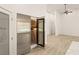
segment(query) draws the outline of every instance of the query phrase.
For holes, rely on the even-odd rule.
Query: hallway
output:
[[[70,46],[70,43],[71,45],[72,41],[76,41],[79,42],[79,37],[69,36],[64,35],[60,35],[58,36],[50,36],[48,37],[48,41],[46,42],[48,42],[45,47],[46,48],[38,47],[37,47],[31,50],[32,51],[28,54],[31,55],[64,55],[67,51]]]

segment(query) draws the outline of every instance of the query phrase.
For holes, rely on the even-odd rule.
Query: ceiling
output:
[[[52,11],[55,10],[60,11],[64,11],[65,7],[64,4],[48,4],[47,7],[48,11]],[[79,4],[67,4],[67,9],[76,10],[78,10],[79,8]]]

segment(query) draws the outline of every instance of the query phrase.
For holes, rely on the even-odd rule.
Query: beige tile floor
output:
[[[68,49],[72,41],[77,41],[78,42],[79,41],[79,37],[71,36],[62,35],[56,36],[53,35],[48,37],[48,41],[46,42],[48,42],[45,47],[46,48],[38,47],[37,47],[31,50],[32,51],[28,54],[30,55],[64,55]]]

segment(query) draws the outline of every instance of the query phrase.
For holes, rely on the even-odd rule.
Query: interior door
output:
[[[9,14],[5,11],[3,11],[5,10],[0,8],[0,55],[8,55],[9,53]]]
[[[45,46],[45,30],[44,27],[45,29],[44,22],[45,21],[44,18],[40,18],[42,19],[37,19],[37,44],[43,47]]]

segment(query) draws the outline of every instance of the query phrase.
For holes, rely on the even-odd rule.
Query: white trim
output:
[[[12,12],[0,6],[0,8],[10,13],[12,13]]]
[[[6,9],[2,7],[0,7],[0,12],[4,13],[9,15],[9,54],[12,55],[17,54],[17,50],[16,47],[17,49],[16,42],[17,41],[15,37],[16,37],[15,33],[16,34],[15,30],[16,32],[15,27],[16,29],[16,13],[13,13]],[[13,18],[13,19],[12,20],[12,18]]]

